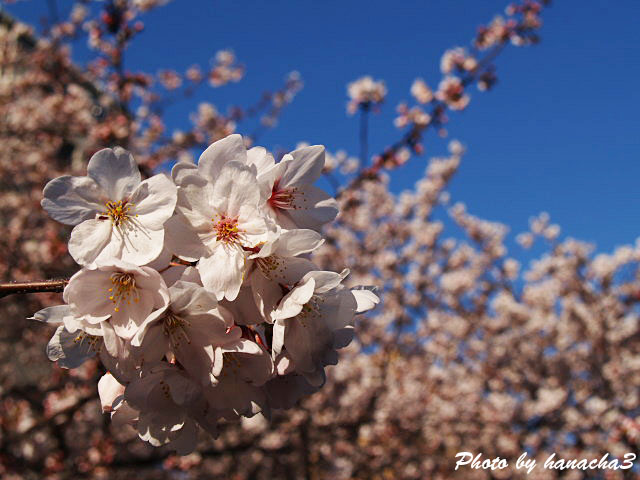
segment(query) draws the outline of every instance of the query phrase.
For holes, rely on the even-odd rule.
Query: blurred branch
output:
[[[431,103],[432,107],[428,115],[432,120],[425,124],[414,123],[397,142],[388,147],[381,153],[373,157],[373,163],[369,167],[362,158],[361,168],[357,175],[338,193],[338,197],[348,190],[354,190],[360,187],[366,180],[376,180],[381,171],[396,168],[400,163],[396,161],[396,155],[402,148],[407,148],[416,153],[421,153],[423,149],[421,144],[425,132],[429,127],[440,128],[447,122],[445,112],[450,109],[446,101],[442,99],[434,99]],[[513,36],[525,36],[528,42],[519,44],[535,44],[540,40],[534,32],[542,23],[530,25],[526,19],[514,26],[508,35],[504,35],[479,61],[476,67],[466,72],[460,79],[460,85],[464,88],[482,80],[483,76],[493,74],[493,62],[510,42],[511,44]],[[529,2],[524,0],[520,8],[529,10],[537,5],[540,10],[535,10],[537,15],[542,8],[551,2],[543,1],[539,4],[535,2]],[[361,123],[361,151],[362,147],[363,126]],[[478,50],[474,46],[474,51]],[[365,113],[364,108],[361,113]]]
[[[360,157],[361,165],[366,165],[368,162],[368,116],[370,105],[368,104],[363,104],[360,110]]]

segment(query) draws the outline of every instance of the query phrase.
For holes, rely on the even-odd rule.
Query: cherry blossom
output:
[[[272,315],[275,322],[273,330],[273,352],[274,356],[280,353],[284,347],[288,351],[296,372],[300,373],[312,386],[321,386],[325,381],[324,366],[337,364],[336,350],[349,344],[353,336],[352,320],[357,310],[367,311],[378,302],[378,297],[368,291],[358,303],[356,295],[339,283],[349,274],[346,270],[341,273],[313,271],[304,275],[296,285],[281,300]]]
[[[69,252],[80,265],[87,265],[114,257],[138,265],[143,265],[157,258],[162,249],[164,236],[164,223],[172,216],[177,197],[175,185],[164,175],[158,174],[142,182],[137,165],[131,154],[121,149],[103,149],[92,156],[87,168],[88,177],[63,176],[50,181],[44,189],[42,205],[52,218],[66,224],[75,225],[69,243]]]
[[[323,146],[307,146],[285,155],[280,162],[264,172],[258,179],[270,185],[271,193],[267,201],[267,208],[270,214],[280,226],[286,229],[292,229],[299,228],[319,231],[323,225],[331,221],[336,217],[338,210],[336,201],[325,192],[314,185],[321,175],[325,160],[325,150]]]
[[[188,259],[198,259],[198,268],[204,287],[215,293],[219,301],[225,298],[233,300],[237,297],[246,271],[246,260],[252,249],[267,240],[269,232],[274,230],[275,226],[260,210],[261,196],[255,174],[250,168],[237,161],[230,161],[220,168],[219,174],[212,182],[200,176],[188,173],[181,181],[176,210],[179,216],[169,225],[170,235],[169,246],[178,255]]]
[[[347,93],[351,100],[348,105],[347,110],[349,114],[355,113],[359,108],[363,107],[367,109],[383,102],[387,93],[386,87],[384,81],[374,81],[371,76],[364,76],[350,83],[347,87]]]
[[[233,329],[233,318],[224,308],[219,306],[214,295],[199,285],[182,281],[178,281],[169,288],[170,302],[166,308],[157,310],[149,315],[140,326],[131,344],[141,348],[144,361],[154,363],[160,361],[167,353],[171,353],[184,367],[194,379],[198,379],[204,384],[215,380],[214,373],[215,348],[238,338],[239,329]]]
[[[158,272],[148,267],[139,267],[113,259],[109,264],[104,264],[91,268],[83,268],[72,277],[64,291],[63,298],[68,305],[73,316],[79,320],[78,327],[90,334],[101,335],[103,322],[108,322],[113,328],[118,336],[124,339],[131,339],[152,311],[165,308],[169,300],[169,294],[166,285]]]

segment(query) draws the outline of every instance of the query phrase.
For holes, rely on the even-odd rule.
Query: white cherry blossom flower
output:
[[[226,418],[232,418],[236,415],[252,416],[259,412],[269,416],[269,409],[265,393],[260,387],[266,383],[274,374],[274,366],[270,355],[258,344],[245,338],[241,338],[237,340],[216,348],[213,374],[217,378],[217,383],[211,387],[204,390],[205,395],[211,405],[215,405]]]
[[[260,192],[255,175],[251,168],[234,160],[223,165],[212,183],[208,179],[192,174],[183,175],[177,208],[178,215],[168,223],[168,229],[170,234],[167,238],[170,249],[178,255],[190,260],[199,260],[197,267],[204,287],[216,294],[218,300],[226,299],[233,300],[237,297],[245,275],[247,258],[257,246],[267,240],[269,232],[276,228],[260,210]]]
[[[117,336],[130,340],[152,311],[164,308],[169,300],[168,290],[162,278],[158,272],[148,267],[140,267],[113,259],[110,264],[99,265],[92,268],[84,268],[72,276],[63,294],[63,299],[69,304],[72,315],[81,321],[79,328],[93,335],[101,335],[103,322],[108,322],[113,328]]]
[[[284,232],[261,247],[260,251],[248,257],[253,261],[253,268],[249,282],[251,286],[253,297],[260,313],[267,322],[272,323],[271,314],[283,295],[283,286],[293,285],[307,272],[317,269],[313,263],[307,259],[299,256],[317,249],[324,241],[320,234],[312,230],[297,229]]]
[[[283,297],[272,316],[274,320],[272,353],[275,357],[285,349],[294,365],[295,371],[300,374],[313,386],[323,386],[325,379],[324,366],[337,364],[337,349],[343,348],[349,344],[353,337],[352,321],[357,311],[363,311],[375,305],[377,298],[372,292],[357,290],[355,294],[340,284],[349,272],[345,270],[341,274],[325,271],[314,271],[307,273],[287,295]]]
[[[162,363],[154,366],[130,383],[124,391],[124,399],[130,407],[138,411],[138,416],[135,422],[135,426],[141,439],[155,446],[168,445],[182,455],[192,452],[195,447],[198,431],[196,418],[203,418],[202,424],[205,428],[211,424],[205,421],[208,408],[201,389],[176,366],[166,363]]]
[[[99,150],[89,161],[86,177],[63,176],[50,181],[44,189],[42,205],[52,218],[62,223],[75,225],[69,243],[69,252],[76,262],[82,265],[89,265],[97,261],[104,261],[113,257],[138,265],[143,265],[160,256],[164,242],[164,224],[173,213],[177,197],[175,184],[165,175],[160,174],[142,181],[136,162],[130,153],[120,148]]]
[[[301,147],[277,162],[263,146],[247,150],[241,135],[231,135],[207,147],[198,164],[179,162],[172,171],[173,182],[161,175],[142,181],[133,157],[123,149],[103,150],[91,157],[87,177],[61,177],[47,184],[42,204],[54,219],[74,226],[68,250],[84,268],[72,276],[62,295],[66,304],[40,310],[31,318],[57,327],[47,347],[47,356],[64,368],[74,368],[96,356],[108,371],[97,384],[102,406],[116,428],[131,424],[142,440],[186,454],[195,448],[199,427],[216,436],[218,420],[270,415],[271,408],[290,408],[303,396],[316,392],[325,382],[324,366],[337,363],[337,351],[352,340],[354,314],[373,308],[380,299],[367,288],[349,290],[340,284],[348,272],[321,271],[305,256],[324,243],[319,230],[337,215],[337,202],[315,186],[324,166],[324,146]]]
[[[170,302],[166,309],[161,309],[154,312],[143,322],[133,339],[132,344],[141,348],[144,361],[154,363],[160,361],[167,352],[171,352],[193,379],[200,381],[204,384],[215,382],[214,373],[214,352],[217,346],[226,344],[238,339],[241,333],[239,328],[232,329],[233,319],[228,311],[218,305],[215,295],[196,284],[179,281],[169,288]]]
[[[98,328],[100,335],[92,335],[78,328],[82,325],[82,321],[74,317],[69,304],[41,309],[31,318],[40,321],[53,324],[58,326],[47,346],[46,352],[49,359],[56,362],[62,368],[76,368],[91,358],[98,356],[104,365],[120,380],[126,383],[135,375],[136,367],[136,358],[131,350],[130,345],[117,336],[112,326],[107,322],[102,322]]]
[[[325,148],[319,145],[302,147],[286,155],[277,164],[272,155],[263,147],[256,147],[246,150],[241,135],[234,134],[214,143],[203,152],[197,165],[186,162],[180,162],[172,169],[172,175],[176,183],[181,186],[189,175],[196,174],[212,182],[217,178],[225,165],[232,161],[239,162],[250,167],[256,176],[260,191],[262,203],[266,202],[265,207],[272,217],[284,228],[306,228],[318,231],[324,224],[333,220],[338,212],[337,203],[324,191],[314,186],[315,182],[320,178],[325,161]]]
[[[285,155],[280,162],[258,176],[258,180],[269,187],[271,192],[266,205],[267,209],[280,226],[286,229],[302,228],[319,231],[323,225],[335,219],[338,212],[337,202],[324,191],[314,185],[321,175],[325,160],[325,147],[318,145],[301,148]]]

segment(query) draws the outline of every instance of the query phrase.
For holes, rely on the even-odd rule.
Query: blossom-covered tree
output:
[[[609,254],[593,254],[590,244],[560,237],[560,229],[544,214],[532,219],[529,231],[517,236],[521,246],[546,245],[545,252],[527,269],[505,249],[506,226],[480,219],[446,192],[466,152],[459,142],[451,141],[447,155],[432,158],[412,189],[395,195],[388,190],[393,170],[422,152],[426,129],[441,131],[459,110],[473,107],[473,85],[483,92],[496,84],[495,59],[504,48],[537,43],[544,1],[523,0],[479,30],[471,46],[449,49],[441,59],[442,80],[416,78],[410,90],[416,104],[397,105],[400,140],[369,159],[366,122],[386,98],[384,82],[364,77],[348,86],[349,112],[361,115],[361,159],[327,153],[323,164],[319,146],[303,146],[280,159],[233,132],[255,133],[271,125],[302,84],[294,73],[282,89],[259,99],[255,105],[222,113],[212,104],[199,105],[191,130],[166,134],[162,103],[210,83],[214,89],[242,78],[243,69],[229,51],[218,52],[208,72],[194,66],[184,73],[166,70],[154,76],[122,70],[122,53],[143,29],[143,13],[165,2],[114,0],[98,7],[79,1],[68,20],[49,25],[42,38],[5,16],[0,27],[0,152],[1,269],[4,293],[45,291],[2,298],[0,471],[6,478],[175,478],[435,478],[515,478],[514,459],[525,449],[532,457],[597,458],[637,451],[639,442],[638,245],[624,246]],[[453,471],[455,453],[464,450],[511,459],[511,468],[494,471]],[[85,38],[97,54],[85,71],[73,64],[65,43]],[[350,325],[353,314],[372,305],[371,293],[354,285],[375,285],[382,304]],[[321,174],[339,187],[336,201],[314,186]],[[583,472],[537,471],[530,476],[580,478]],[[439,213],[446,212],[465,235],[448,234]],[[262,114],[261,128],[247,132],[242,122]],[[176,159],[170,179],[157,168]],[[634,472],[610,471],[607,478],[631,478]],[[53,328],[25,320],[26,316],[51,323]],[[194,151],[203,152],[196,165],[191,158]],[[215,434],[197,436],[199,427]]]

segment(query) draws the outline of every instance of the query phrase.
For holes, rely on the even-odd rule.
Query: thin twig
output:
[[[18,282],[0,283],[0,298],[13,294],[42,293],[49,293],[62,292],[68,283],[69,279],[59,279],[55,280],[32,281],[24,282]]]
[[[370,108],[369,103],[362,105],[360,112],[360,159],[362,167],[368,163],[368,115]]]

